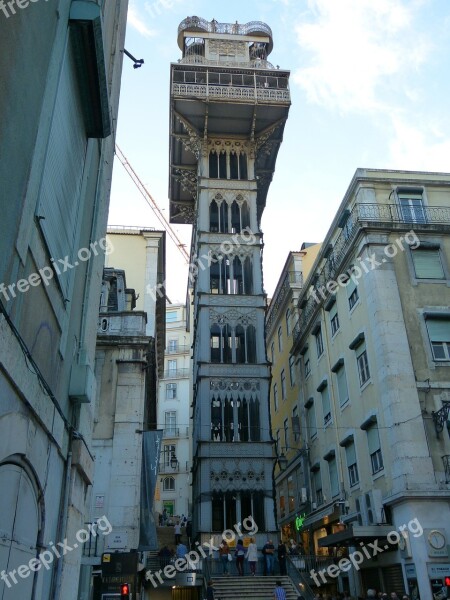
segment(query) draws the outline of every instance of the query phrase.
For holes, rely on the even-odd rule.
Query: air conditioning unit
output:
[[[311,506],[312,508],[312,510],[316,510],[317,508],[317,504],[316,502],[312,502]]]
[[[306,488],[301,488],[301,501],[302,503],[306,503],[307,501],[307,492]]]

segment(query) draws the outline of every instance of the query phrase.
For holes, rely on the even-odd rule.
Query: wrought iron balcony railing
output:
[[[409,205],[391,204],[359,203],[354,205],[353,209],[342,214],[341,225],[342,229],[327,257],[325,265],[320,272],[312,273],[306,282],[305,295],[312,284],[316,290],[321,289],[326,293],[326,283],[335,280],[344,259],[348,251],[361,229],[365,227],[379,228],[385,230],[395,226],[404,225],[415,230],[433,228],[438,225],[450,228],[450,207],[430,206],[419,206],[413,207]],[[321,295],[317,293],[306,298],[302,296],[299,300],[302,306],[302,313],[293,330],[294,347],[299,343],[309,321],[322,302]]]
[[[251,86],[252,87],[241,86],[209,84],[177,83],[172,83],[172,95],[175,97],[183,97],[190,96],[198,98],[209,98],[248,102],[263,102],[290,103],[290,94],[289,89],[280,89],[276,88]]]
[[[185,378],[189,377],[190,372],[190,368],[178,368],[174,369],[169,369],[165,371],[164,372],[164,379],[174,379]]]
[[[166,348],[165,350],[165,354],[180,354],[189,353],[191,349],[191,345],[178,345],[178,344],[175,346],[171,346]]]
[[[442,458],[444,464],[445,478],[445,484],[450,483],[450,455],[443,455]]]
[[[189,435],[189,428],[187,427],[177,428],[179,427],[166,427],[163,431],[163,438],[169,438],[188,437]]]
[[[272,30],[266,23],[258,21],[253,21],[243,24],[220,23],[214,20],[212,22],[200,17],[194,16],[192,17],[188,17],[181,22],[178,28],[178,34],[191,29],[196,32],[201,32],[237,35],[250,35],[253,33],[261,33],[265,34],[271,38],[273,37]]]
[[[303,284],[303,273],[296,271],[288,271],[286,274],[280,287],[276,291],[268,310],[266,324],[268,333],[270,332],[278,316],[281,307],[289,290],[293,288],[301,288]]]

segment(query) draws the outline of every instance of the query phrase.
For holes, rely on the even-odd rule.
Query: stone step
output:
[[[244,598],[247,600],[273,600],[273,592],[276,586],[276,581],[280,580],[286,592],[288,600],[297,600],[299,594],[290,578],[285,576],[281,577],[261,576],[229,576],[213,577],[216,600],[240,600]]]

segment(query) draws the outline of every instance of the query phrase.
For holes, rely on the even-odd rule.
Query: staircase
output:
[[[241,600],[245,598],[247,600],[273,600],[273,592],[276,586],[276,581],[281,581],[286,593],[288,600],[296,600],[300,594],[296,589],[290,578],[286,576],[243,576],[219,577],[213,577],[216,600]]]

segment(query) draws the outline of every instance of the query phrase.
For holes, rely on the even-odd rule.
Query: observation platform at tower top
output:
[[[240,24],[236,21],[235,23],[220,23],[213,19],[210,21],[197,16],[192,16],[185,19],[181,22],[178,28],[178,45],[182,51],[184,48],[184,38],[186,33],[193,34],[199,34],[199,38],[203,34],[209,34],[233,36],[244,36],[252,38],[268,38],[267,56],[273,50],[273,37],[271,28],[266,23],[258,21],[252,21],[245,24]]]

